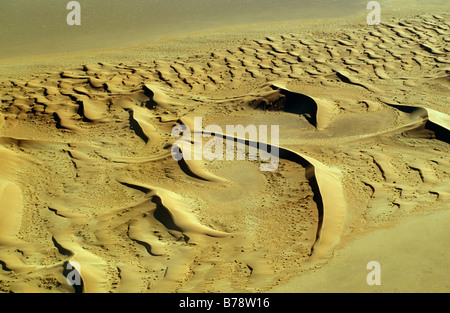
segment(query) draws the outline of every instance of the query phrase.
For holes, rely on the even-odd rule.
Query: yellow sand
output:
[[[449,187],[450,164],[448,91],[450,86],[449,65],[450,15],[432,6],[406,12],[394,9],[383,15],[383,25],[368,27],[364,16],[334,21],[276,23],[166,39],[139,47],[95,53],[2,61],[0,88],[0,292],[72,292],[79,290],[67,284],[64,267],[69,262],[80,263],[84,292],[361,292],[449,291],[448,257]],[[191,127],[195,117],[203,117],[203,125],[280,125],[279,149],[282,153],[277,171],[261,172],[261,161],[174,161],[170,150],[177,138],[170,137],[173,126],[182,123]],[[382,265],[382,286],[371,287],[366,284],[366,264],[374,260]],[[235,139],[231,133],[222,142]]]

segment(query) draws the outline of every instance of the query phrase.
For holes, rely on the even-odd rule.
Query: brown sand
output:
[[[422,11],[399,17],[387,15],[381,26],[368,27],[364,21],[337,21],[332,25],[300,26],[296,23],[259,26],[242,37],[242,29],[192,36],[185,39],[155,43],[154,51],[146,48],[73,56],[70,62],[62,58],[6,61],[2,67],[0,131],[0,292],[73,292],[64,275],[64,266],[70,261],[80,262],[84,292],[191,292],[408,291],[414,273],[422,269],[413,291],[449,291],[448,256],[448,240],[449,152],[450,14]],[[250,124],[280,125],[281,166],[274,172],[261,172],[256,161],[202,161],[176,162],[170,154],[172,127],[180,123],[191,125],[194,117],[203,117],[205,125]],[[370,289],[366,283],[366,263],[379,260],[384,270],[382,289]],[[294,108],[305,99],[313,100],[314,106],[299,114]],[[429,228],[434,222],[439,231],[417,232],[418,227]],[[409,270],[394,265],[406,261]]]

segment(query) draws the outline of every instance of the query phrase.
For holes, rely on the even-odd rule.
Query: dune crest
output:
[[[444,14],[390,21],[375,27],[339,29],[323,33],[292,33],[244,40],[223,51],[200,51],[197,55],[141,61],[132,64],[99,62],[69,69],[0,82],[0,291],[97,292],[264,292],[327,263],[342,243],[357,235],[394,224],[403,217],[418,216],[448,209],[449,154],[448,65],[449,16]],[[173,127],[183,125],[193,128],[195,117],[202,117],[205,125],[252,125],[279,126],[279,143],[257,141],[280,153],[277,171],[261,172],[262,160],[174,160],[171,151],[178,138],[172,136]],[[80,263],[81,286],[67,285],[67,265]],[[224,132],[219,136],[223,143],[241,141],[248,148],[252,140]],[[212,133],[202,129],[197,135],[208,138]]]

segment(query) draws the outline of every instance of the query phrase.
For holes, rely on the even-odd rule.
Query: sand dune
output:
[[[268,291],[311,269],[319,268],[330,261],[341,243],[360,234],[394,224],[403,218],[448,210],[450,116],[448,108],[449,72],[448,64],[450,24],[447,14],[388,21],[380,26],[333,30],[328,33],[291,33],[250,40],[221,52],[210,52],[184,58],[163,58],[127,64],[96,63],[60,71],[1,81],[0,158],[0,292],[247,292]],[[170,136],[173,127],[182,124],[192,127],[193,118],[201,116],[205,125],[280,125],[280,166],[276,172],[260,172],[260,161],[175,161],[171,155],[171,147],[177,139]],[[66,283],[68,261],[81,264],[82,287],[74,288]],[[250,141],[222,134],[224,144],[229,140]]]

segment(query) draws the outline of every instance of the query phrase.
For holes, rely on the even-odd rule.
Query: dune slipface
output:
[[[449,15],[417,17],[400,21],[393,20],[379,26],[348,29],[317,35],[310,33],[292,33],[251,40],[229,50],[176,59],[163,58],[128,64],[96,63],[54,73],[37,74],[25,79],[3,80],[0,84],[1,109],[0,130],[0,290],[4,292],[250,292],[267,291],[312,268],[317,268],[329,261],[338,244],[348,237],[391,224],[403,217],[448,210],[450,116],[448,109],[450,33]],[[189,125],[195,117],[202,117],[205,125],[280,125],[280,164],[275,172],[261,172],[260,161],[212,161],[200,160],[178,161],[172,158],[171,149],[177,138],[170,136],[174,125]],[[66,283],[68,262],[79,262],[82,287],[76,288]],[[228,140],[249,140],[221,133],[224,145]]]

